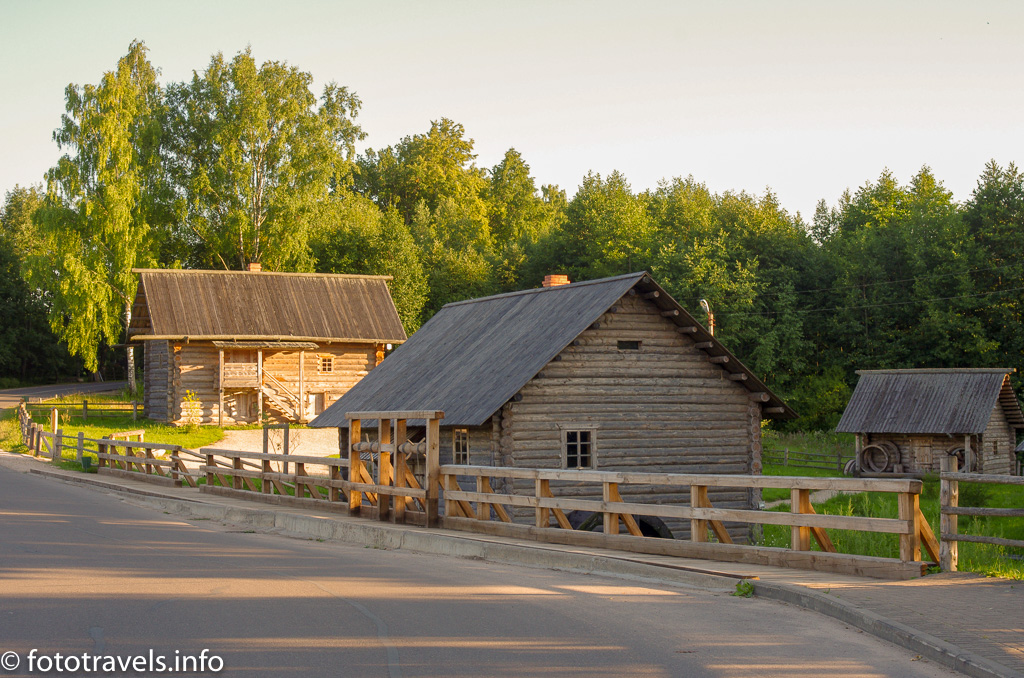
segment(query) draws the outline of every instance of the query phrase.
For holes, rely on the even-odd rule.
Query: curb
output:
[[[349,544],[389,550],[403,549],[433,555],[458,557],[514,565],[671,583],[716,592],[731,592],[742,577],[717,574],[675,566],[649,563],[628,558],[541,545],[510,543],[485,537],[429,532],[370,520],[311,515],[296,509],[249,508],[174,496],[163,493],[45,469],[31,469],[29,473],[134,496],[146,503],[180,516],[213,520],[311,539],[338,541]],[[755,596],[790,604],[833,618],[973,678],[1024,678],[1021,673],[908,626],[825,594],[801,586],[753,580]]]

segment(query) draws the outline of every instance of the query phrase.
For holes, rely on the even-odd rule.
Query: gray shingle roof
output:
[[[1012,427],[1024,428],[1024,416],[1010,386],[1008,376],[1013,369],[926,369],[858,371],[860,379],[837,427],[837,432],[870,433],[975,434],[984,432],[997,402],[1001,404]]]
[[[711,355],[728,355],[731,359],[724,368],[749,375],[743,383],[749,390],[767,392],[772,397],[764,406],[783,408],[779,415],[790,418],[796,414],[709,334],[644,272],[554,287],[522,291],[447,304],[404,344],[309,425],[316,427],[336,427],[348,425],[344,414],[357,411],[443,410],[445,426],[474,426],[483,424],[547,364],[633,287],[660,292],[655,303],[665,310],[679,310],[675,323],[698,327],[697,341],[712,341]]]
[[[192,339],[262,339],[347,340],[357,342],[397,343],[405,340],[406,336],[386,284],[389,277],[259,272],[139,269],[140,280],[134,305],[130,334],[134,337],[188,337]]]

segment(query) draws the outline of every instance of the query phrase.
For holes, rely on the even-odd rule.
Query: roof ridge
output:
[[[482,297],[446,303],[444,307],[472,304],[510,297],[569,289],[598,284],[603,284],[618,281],[632,277],[636,277],[639,281],[643,276],[648,275],[646,271],[641,271],[622,275],[561,285],[520,290]]]
[[[350,279],[369,279],[392,280],[394,276],[384,275],[349,274],[306,272],[262,271],[253,271],[206,269],[172,269],[150,268],[133,268],[131,272],[141,274],[145,273],[154,274],[189,274],[193,275],[204,274],[227,275],[259,275],[301,277],[333,278]]]
[[[908,368],[906,369],[888,369],[866,370],[856,370],[856,374],[860,375],[873,374],[923,374],[927,373],[950,374],[958,373],[965,374],[1010,374],[1015,372],[1016,368]]]

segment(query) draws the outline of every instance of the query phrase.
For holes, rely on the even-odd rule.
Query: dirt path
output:
[[[299,428],[289,430],[289,454],[294,455],[316,456],[321,457],[339,454],[337,429],[332,428],[320,429],[309,429]],[[263,452],[263,430],[229,430],[224,432],[223,438],[209,447],[240,451]],[[283,430],[271,430],[269,438],[271,452],[280,452],[282,448]]]

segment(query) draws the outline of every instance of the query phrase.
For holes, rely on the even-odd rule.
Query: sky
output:
[[[357,121],[368,135],[360,148],[381,148],[429,130],[431,121],[446,117],[462,124],[475,145],[478,166],[492,168],[512,146],[522,154],[538,184],[557,184],[572,196],[587,173],[623,172],[635,191],[657,188],[659,181],[691,175],[714,192],[745,191],[760,196],[770,190],[784,208],[809,220],[819,199],[833,206],[845,190],[855,191],[887,169],[905,184],[926,164],[959,201],[968,200],[987,161],[1024,163],[1024,3],[1015,0],[799,2],[593,0],[285,2],[217,0],[161,2],[0,0],[0,193],[39,182],[61,154],[51,135],[60,122],[67,84],[96,83],[125,54],[133,38],[143,40],[164,84],[188,79],[219,51],[229,58],[249,45],[257,62],[284,61],[314,75],[316,93],[331,80],[356,92],[363,104]]]

